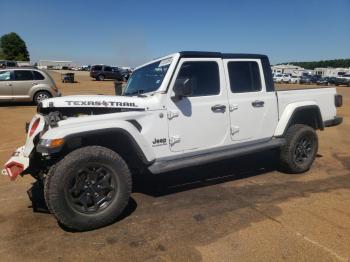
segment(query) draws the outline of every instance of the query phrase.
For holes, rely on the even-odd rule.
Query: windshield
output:
[[[168,69],[173,58],[168,58],[163,60],[155,62],[140,68],[134,71],[128,80],[124,95],[128,96],[129,95],[133,95],[151,92],[155,91],[159,88],[162,83]]]

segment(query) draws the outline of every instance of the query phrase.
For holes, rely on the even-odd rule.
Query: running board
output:
[[[277,138],[268,141],[250,145],[246,145],[241,147],[233,147],[223,150],[195,155],[192,156],[173,159],[169,159],[163,160],[161,159],[157,160],[150,166],[148,168],[153,174],[157,174],[175,170],[208,163],[212,162],[240,156],[254,153],[262,151],[279,147],[285,144],[285,138]]]

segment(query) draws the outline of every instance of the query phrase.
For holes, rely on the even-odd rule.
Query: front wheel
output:
[[[305,172],[309,170],[316,156],[318,149],[318,140],[317,135],[314,129],[308,126],[300,124],[292,125],[287,131],[286,136],[286,144],[281,147],[280,155],[280,159],[281,165],[284,170],[289,173],[300,173]]]
[[[48,173],[45,183],[45,199],[50,210],[60,223],[71,229],[81,231],[93,229],[108,225],[115,221],[123,211],[129,200],[132,186],[131,175],[126,163],[118,154],[111,150],[100,146],[88,146],[76,150],[70,153],[54,166],[53,171]]]

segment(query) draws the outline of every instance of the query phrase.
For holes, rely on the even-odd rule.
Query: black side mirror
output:
[[[195,83],[194,79],[192,78],[179,78],[175,80],[174,90],[175,96],[174,98],[179,100],[185,97],[192,95]]]

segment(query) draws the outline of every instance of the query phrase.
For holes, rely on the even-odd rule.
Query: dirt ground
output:
[[[349,261],[350,253],[350,88],[340,86],[337,91],[343,95],[344,103],[338,114],[344,117],[344,124],[318,132],[320,144],[319,154],[312,168],[308,173],[300,175],[289,175],[277,171],[273,153],[265,153],[152,177],[147,177],[136,189],[125,212],[118,222],[102,229],[81,233],[68,231],[59,225],[52,215],[48,214],[43,204],[40,192],[35,184],[33,190],[33,203],[29,199],[26,192],[35,180],[28,176],[11,183],[7,177],[0,177],[0,261],[32,261],[36,260],[73,261],[227,261]],[[28,104],[0,105],[0,164],[4,163],[9,157],[12,151],[23,144],[25,139],[24,125],[35,114],[35,106]],[[114,94],[113,81],[96,82],[90,79],[86,73],[80,73],[76,76],[78,83],[72,84],[63,84],[59,82],[59,74],[52,72],[63,95],[78,94]],[[283,88],[291,88],[290,84]]]

